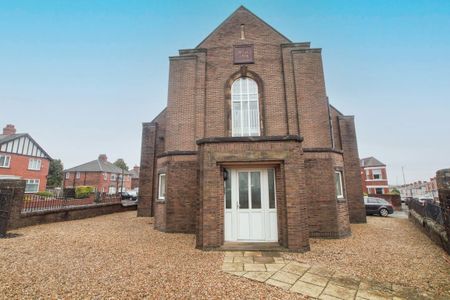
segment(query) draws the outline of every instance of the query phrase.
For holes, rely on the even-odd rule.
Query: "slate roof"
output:
[[[98,159],[91,161],[69,169],[64,170],[64,172],[99,172],[122,174],[122,169],[111,163],[107,161],[102,161]],[[124,174],[130,174],[130,172],[126,170],[123,170]]]
[[[139,172],[135,171],[137,170],[132,169],[130,170],[129,171],[129,172],[132,178],[139,178]]]
[[[373,157],[367,157],[369,158],[364,158],[360,160],[360,163],[361,167],[373,167],[382,166],[386,166],[386,165],[377,159]]]

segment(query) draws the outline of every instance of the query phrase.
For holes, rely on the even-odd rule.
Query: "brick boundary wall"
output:
[[[436,180],[438,191],[440,207],[441,207],[443,216],[444,226],[447,236],[447,243],[446,248],[448,253],[450,254],[450,168],[439,170],[436,173]]]
[[[445,250],[450,255],[450,248],[449,237],[445,230],[444,226],[443,226],[428,218],[424,218],[416,212],[410,209],[408,217],[411,222],[420,230],[425,234],[436,244]]]
[[[49,223],[66,221],[82,219],[94,217],[102,215],[115,213],[136,210],[137,206],[136,205],[123,207],[121,203],[113,203],[111,204],[101,204],[68,208],[46,211],[26,213],[20,213],[20,215],[10,219],[8,230],[29,226]]]
[[[81,206],[77,207],[63,208],[54,210],[26,213],[22,213],[23,200],[24,196],[25,184],[25,180],[0,180],[0,189],[13,190],[13,196],[7,229],[10,230],[28,226],[63,221],[82,219],[101,215],[127,211],[136,210],[136,205],[124,207],[121,203],[111,203]]]
[[[368,194],[368,197],[372,197],[379,198],[383,199],[391,203],[395,210],[402,210],[401,205],[401,199],[400,195],[390,194]]]

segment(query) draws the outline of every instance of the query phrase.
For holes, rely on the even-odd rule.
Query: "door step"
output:
[[[287,248],[283,247],[276,242],[225,242],[221,247],[217,248],[217,250],[222,251],[289,251]]]

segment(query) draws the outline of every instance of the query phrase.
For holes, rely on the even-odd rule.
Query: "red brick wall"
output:
[[[39,191],[45,191],[46,187],[48,171],[49,171],[49,165],[50,161],[48,159],[28,156],[21,155],[10,153],[6,153],[0,152],[2,154],[11,156],[9,168],[0,168],[0,175],[7,175],[18,176],[24,179],[40,179],[39,187]],[[41,159],[41,170],[29,170],[28,167],[30,159]]]
[[[348,204],[349,214],[351,223],[366,223],[366,215],[363,197],[360,169],[360,160],[357,145],[355,124],[353,116],[339,116],[338,118],[340,135],[343,150],[344,168],[344,177],[346,184],[346,193]]]

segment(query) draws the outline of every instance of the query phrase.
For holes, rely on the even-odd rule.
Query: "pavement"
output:
[[[222,271],[233,275],[273,286],[314,299],[348,299],[369,300],[388,299],[392,300],[407,299],[426,299],[426,297],[420,295],[413,289],[389,283],[383,283],[359,279],[359,278],[346,276],[338,272],[334,272],[322,266],[314,266],[307,264],[288,260],[282,257],[279,252],[235,251],[225,252],[224,262],[222,266]]]

